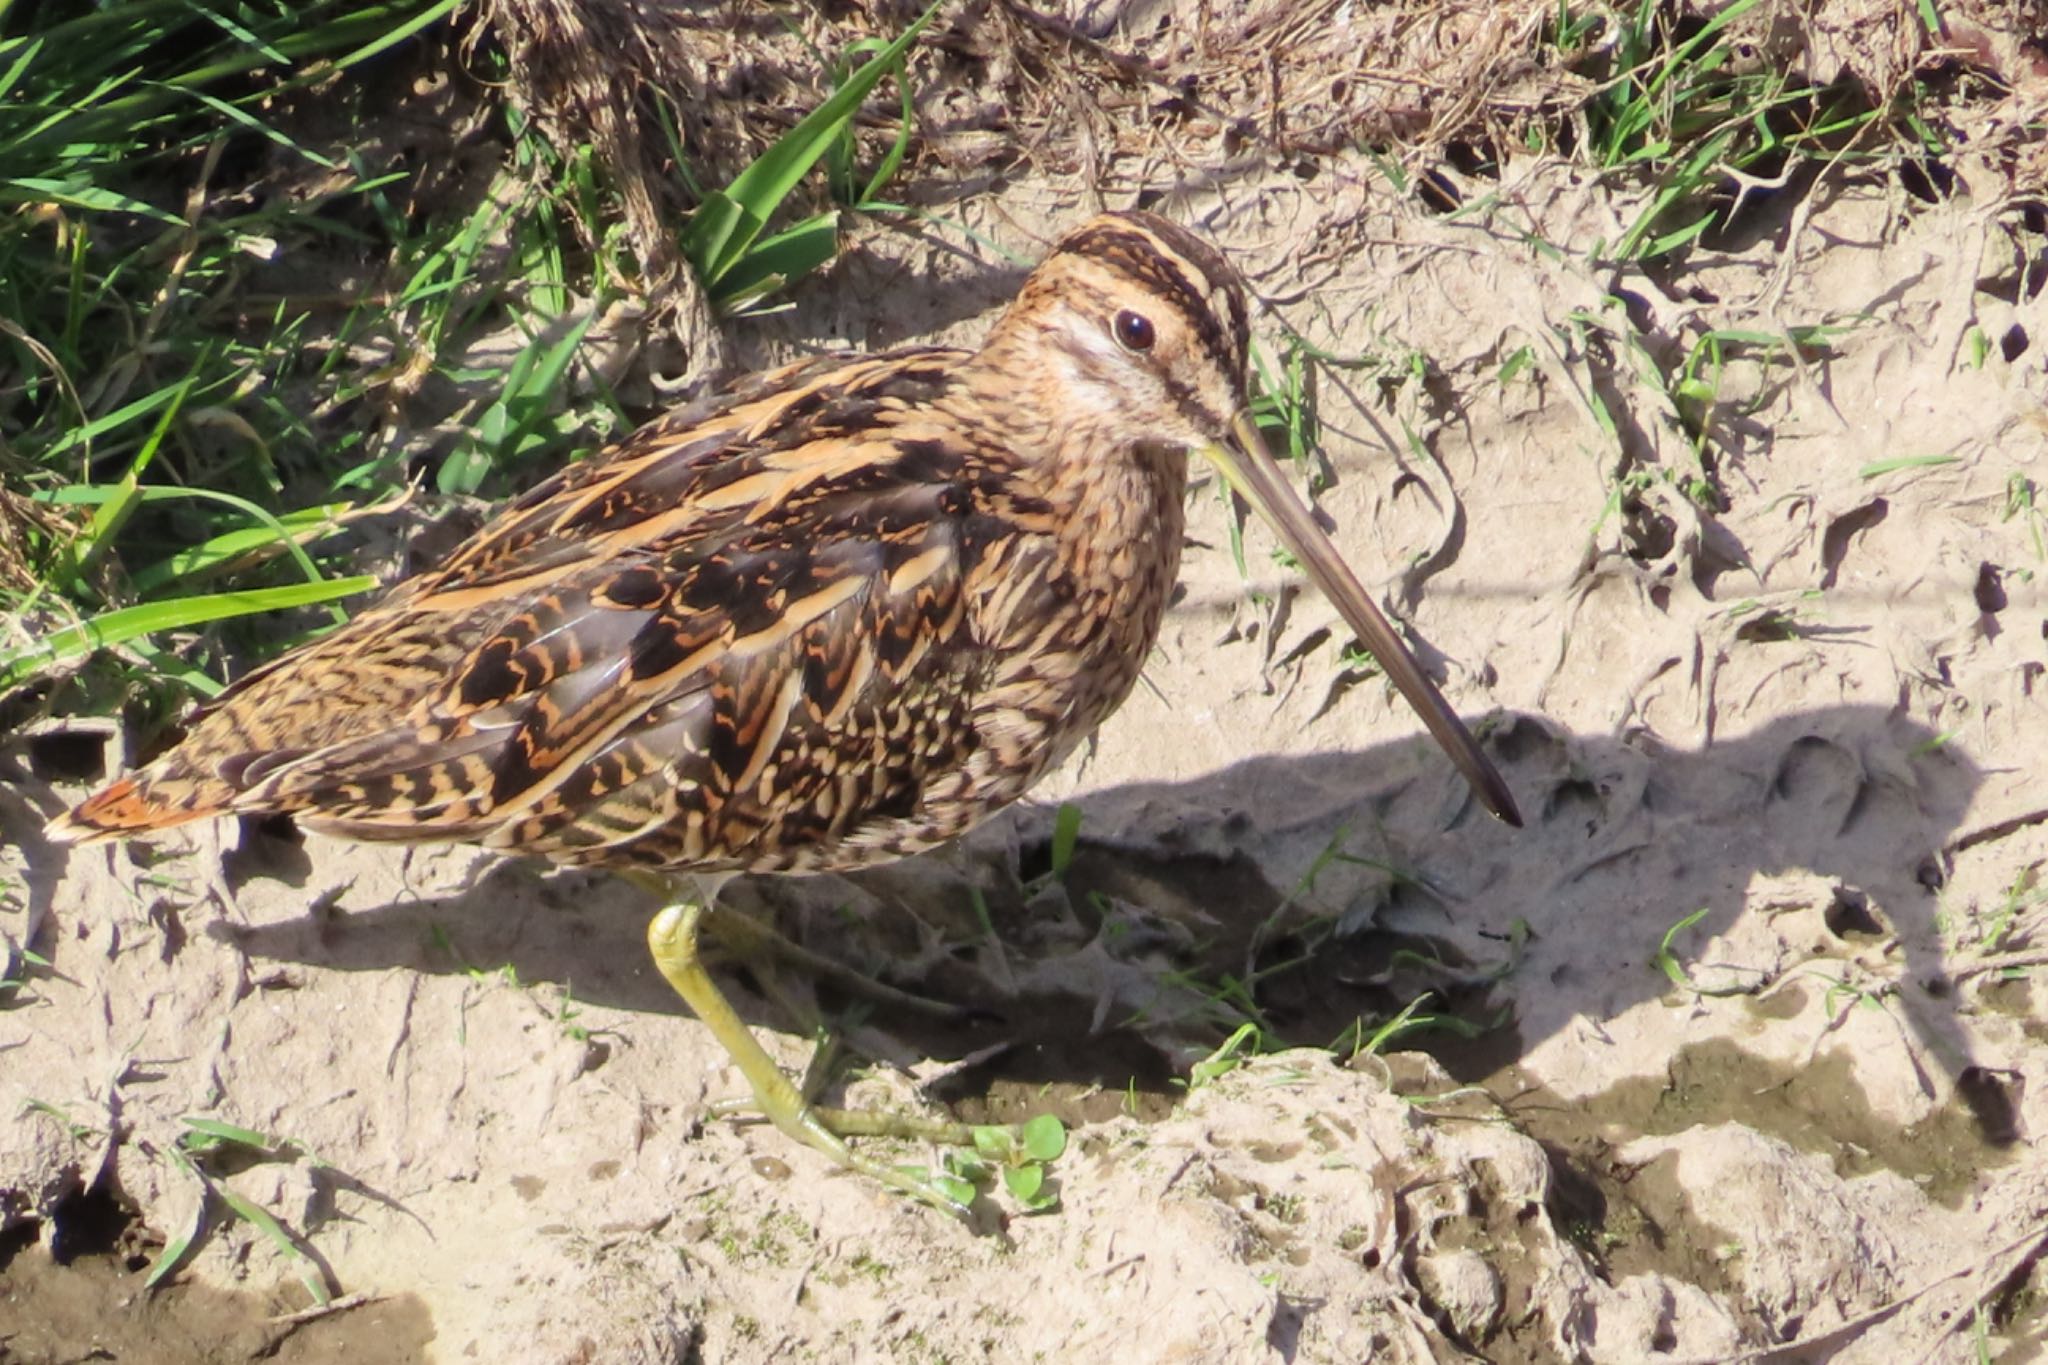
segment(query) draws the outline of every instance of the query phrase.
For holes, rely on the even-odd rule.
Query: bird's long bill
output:
[[[1408,700],[1491,813],[1517,828],[1523,823],[1510,790],[1468,730],[1457,717],[1329,540],[1286,482],[1249,413],[1243,413],[1233,422],[1234,446],[1213,445],[1206,452],[1232,487],[1270,524]]]

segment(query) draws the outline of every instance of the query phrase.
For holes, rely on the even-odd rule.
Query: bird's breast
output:
[[[998,767],[1028,775],[1034,782],[1107,718],[1130,693],[1151,651],[1176,580],[1184,532],[1185,455],[1135,451],[1127,457],[1101,458],[1051,490],[1051,530],[1012,537],[985,557],[969,594],[975,630],[991,660],[988,684],[977,698],[975,725]]]

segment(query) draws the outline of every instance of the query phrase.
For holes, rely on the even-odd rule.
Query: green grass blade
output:
[[[153,486],[140,489],[140,502],[152,503],[182,500],[200,500],[221,503],[260,523],[264,530],[228,534],[251,534],[259,538],[241,554],[271,542],[282,544],[311,583],[323,581],[321,572],[302,544],[334,525],[338,509],[345,509],[348,504],[331,504],[276,516],[250,500],[217,490],[168,486]],[[100,505],[123,496],[124,486],[75,485],[55,490],[39,499],[57,505]],[[162,564],[140,572],[134,581],[138,591],[148,591],[169,581]],[[194,564],[194,569],[210,567],[203,558]],[[195,555],[206,548],[201,545],[183,555]],[[345,618],[337,613],[337,623]]]
[[[749,302],[819,268],[831,260],[838,247],[838,226],[836,214],[819,214],[791,228],[760,241],[737,262],[712,291],[713,301],[730,310],[737,310]]]
[[[222,570],[280,544],[297,548],[332,531],[352,504],[339,502],[313,506],[274,517],[250,505],[262,525],[223,532],[144,568],[132,577],[132,587],[142,596],[176,582],[190,581]],[[318,568],[302,554],[298,558],[310,581],[319,580]],[[203,494],[212,490],[189,490]]]
[[[1706,906],[1678,920],[1666,930],[1651,961],[1678,989],[1691,989],[1693,985],[1688,971],[1678,957],[1673,947],[1674,940],[1681,934],[1703,920],[1710,912]]]
[[[1084,815],[1079,806],[1069,803],[1062,803],[1056,812],[1049,859],[1051,875],[1056,880],[1063,879],[1070,866],[1077,847]]]
[[[39,38],[23,43],[20,57],[0,77],[0,99],[4,99],[20,81],[43,47],[43,40]]]
[[[320,1268],[285,1230],[276,1218],[263,1206],[242,1196],[224,1182],[214,1184],[215,1190],[233,1213],[261,1231],[293,1265],[295,1271],[316,1305],[324,1306],[330,1302],[331,1296]]]
[[[217,26],[232,39],[257,51],[271,61],[283,63],[286,59],[282,53],[272,46],[260,35],[225,14],[197,3],[193,3],[188,6],[190,13]]]
[[[861,194],[855,207],[872,210],[882,189],[895,176],[907,154],[914,128],[915,118],[914,97],[906,65],[899,60],[893,73],[899,85],[900,113],[896,137]]]
[[[210,1142],[235,1144],[266,1153],[272,1152],[282,1145],[263,1133],[220,1120],[194,1116],[183,1116],[182,1121],[190,1133]]]
[[[192,1220],[186,1227],[169,1236],[164,1247],[150,1266],[142,1286],[146,1291],[153,1289],[176,1270],[189,1256],[205,1232],[207,1224],[207,1210],[212,1191],[210,1183],[182,1150],[174,1147],[167,1153],[173,1163],[191,1177],[198,1187],[199,1195]]]
[[[0,203],[27,205],[49,204],[89,211],[126,212],[182,227],[182,220],[164,210],[106,188],[75,181],[62,181],[40,176],[15,176],[0,181]]]
[[[14,685],[48,664],[142,636],[252,614],[331,601],[375,588],[377,581],[373,575],[359,575],[335,580],[173,599],[114,610],[59,630],[35,644],[0,652],[0,688]]]
[[[1930,454],[1897,457],[1871,462],[1861,467],[1858,472],[1861,478],[1868,479],[1904,469],[1943,466],[1961,462],[1959,456],[1951,455]]]
[[[184,688],[192,695],[204,700],[211,700],[226,690],[223,683],[169,650],[158,647],[146,639],[129,641],[127,648],[148,667],[158,674]]]
[[[716,285],[730,267],[726,262],[731,244],[738,241],[742,249],[757,236],[765,222],[749,215],[745,208],[723,191],[717,191],[708,196],[693,215],[682,237],[681,248],[707,287]]]
[[[92,442],[99,438],[153,412],[181,396],[178,386],[169,386],[155,391],[68,431],[41,452],[40,459],[47,464],[77,446],[84,446],[89,450]]]
[[[333,64],[336,69],[343,70],[369,59],[403,42],[432,24],[454,13],[462,0],[442,0],[439,3],[408,20],[378,34],[354,49],[335,59]],[[381,13],[388,15],[393,11],[388,10]]]
[[[203,90],[191,90],[188,94],[229,121],[328,170],[341,170],[341,163],[303,146],[283,132],[261,121],[242,109]]]

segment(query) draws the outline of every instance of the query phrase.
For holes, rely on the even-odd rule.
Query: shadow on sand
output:
[[[1844,706],[1792,715],[1696,752],[1667,749],[1649,736],[1572,736],[1533,716],[1497,723],[1486,741],[1520,796],[1530,827],[1515,832],[1487,820],[1424,741],[1306,756],[1253,758],[1191,782],[1122,784],[1081,798],[1080,840],[1062,879],[1047,877],[1053,812],[1029,806],[999,820],[958,850],[848,877],[743,879],[727,890],[728,905],[773,914],[789,936],[897,984],[971,1007],[978,1018],[946,1025],[880,1016],[913,1052],[955,1057],[999,1041],[1013,1045],[994,1070],[1018,1082],[1157,1088],[1227,1033],[1249,1004],[1276,1040],[1329,1045],[1360,1020],[1367,1031],[1427,989],[1486,1032],[1431,1048],[1458,1079],[1488,1079],[1561,1029],[1612,1020],[1646,1001],[1678,997],[1655,957],[1674,924],[1705,911],[1670,943],[1700,984],[1764,1001],[1838,981],[1896,988],[1886,1003],[1912,1034],[1930,1100],[1960,1086],[1986,1143],[2011,1142],[2010,1111],[1976,1071],[1958,1018],[1936,908],[1980,770],[1955,746],[1881,708]],[[605,875],[501,863],[460,891],[252,926],[217,926],[253,957],[343,970],[513,968],[521,980],[569,983],[578,1001],[669,1014],[682,1008],[644,959],[645,895]],[[1749,961],[1686,956],[1731,934],[1745,916],[1766,916],[1781,950]],[[286,840],[249,833],[238,875],[303,876],[305,857]],[[755,1023],[788,1028],[777,1010],[742,1007]]]

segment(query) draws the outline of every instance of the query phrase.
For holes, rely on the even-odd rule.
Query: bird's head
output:
[[[1401,690],[1491,812],[1511,824],[1522,823],[1509,789],[1289,485],[1250,415],[1247,373],[1251,334],[1242,279],[1220,253],[1185,229],[1149,213],[1132,211],[1099,215],[1062,238],[1031,276],[991,340],[1056,419],[1099,434],[1127,432],[1130,443],[1201,453],[1271,526]]]
[[[1246,381],[1250,338],[1245,294],[1239,276],[1218,251],[1180,226],[1148,213],[1134,211],[1101,215],[1066,235],[1031,275],[997,331],[997,343],[1031,370],[1025,381],[1045,388],[1062,417],[1098,433],[1105,428],[1129,431],[1134,442],[1193,451],[1227,438],[1235,418],[1247,405]]]

